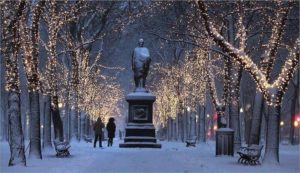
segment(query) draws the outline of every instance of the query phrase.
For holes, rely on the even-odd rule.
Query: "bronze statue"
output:
[[[143,88],[145,88],[146,78],[148,74],[150,64],[151,60],[149,51],[147,48],[143,47],[144,45],[144,41],[143,39],[139,39],[138,45],[140,45],[134,49],[132,56],[132,69],[134,73],[134,77],[135,85],[136,88],[135,91],[147,91]]]

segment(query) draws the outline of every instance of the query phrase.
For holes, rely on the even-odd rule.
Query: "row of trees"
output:
[[[19,68],[24,67],[26,75],[27,87],[28,91],[29,107],[29,157],[42,158],[41,148],[52,147],[51,126],[51,118],[54,126],[54,140],[64,141],[72,138],[79,141],[83,135],[89,135],[92,121],[100,117],[105,121],[108,117],[119,113],[118,105],[123,93],[115,77],[122,68],[107,67],[100,64],[103,50],[103,40],[106,33],[106,27],[112,27],[109,18],[116,14],[110,12],[117,8],[114,2],[98,3],[89,3],[81,1],[22,1],[1,1],[1,58],[5,59],[6,89],[8,93],[8,130],[11,155],[8,165],[22,164],[26,165],[24,137],[21,121],[20,102],[20,73]],[[113,71],[113,75],[105,75],[104,70]],[[121,29],[123,24],[119,22],[117,26]],[[43,134],[43,139],[41,139],[41,126]],[[93,29],[94,25],[98,25],[97,29]],[[28,120],[24,118],[26,126]],[[41,123],[41,116],[44,122]],[[100,17],[101,21],[97,22]]]
[[[240,112],[243,102],[239,95],[245,94],[240,92],[240,84],[242,77],[242,69],[248,72],[256,84],[257,88],[252,115],[251,129],[248,144],[259,144],[261,131],[262,117],[266,119],[266,144],[265,161],[273,163],[279,163],[279,125],[284,94],[288,87],[288,83],[292,79],[295,72],[299,68],[298,64],[299,58],[299,35],[290,35],[300,30],[297,24],[297,14],[298,4],[294,2],[243,2],[221,3],[197,1],[188,3],[184,1],[180,4],[188,10],[182,12],[168,33],[163,35],[161,31],[154,31],[155,35],[169,44],[180,45],[188,45],[184,50],[195,50],[202,53],[196,57],[196,61],[191,61],[192,54],[185,53],[185,59],[178,63],[171,62],[169,66],[162,64],[164,70],[171,73],[163,75],[155,90],[160,97],[158,100],[156,110],[160,118],[158,122],[168,127],[168,119],[180,119],[181,112],[188,107],[197,108],[203,101],[207,92],[218,115],[218,127],[231,127],[235,132],[235,147],[238,148],[245,137],[241,125]],[[189,127],[181,126],[179,120],[176,126],[180,138],[180,128],[187,130]],[[202,111],[198,111],[199,120],[203,119]],[[189,80],[191,74],[196,76],[196,80]],[[169,8],[171,3],[160,3]],[[197,88],[196,97],[191,95]],[[281,63],[275,63],[276,59],[281,59]],[[203,62],[201,66],[197,65],[199,61]],[[188,105],[195,100],[196,104]],[[298,109],[294,107],[293,112]],[[291,120],[295,117],[291,115]],[[295,127],[291,125],[291,130]],[[188,63],[192,62],[192,66]]]
[[[299,33],[299,24],[297,19],[299,6],[294,2],[231,2],[227,3],[209,2],[115,2],[47,1],[30,2],[21,0],[15,2],[7,1],[1,2],[1,39],[2,43],[1,56],[5,58],[6,88],[9,92],[7,113],[9,118],[10,146],[12,150],[10,165],[20,162],[25,164],[24,142],[20,116],[20,62],[24,65],[27,81],[30,123],[30,155],[41,158],[40,113],[44,114],[43,133],[44,146],[51,146],[51,114],[55,130],[54,138],[60,140],[81,139],[82,134],[89,134],[89,125],[92,119],[100,115],[107,116],[118,113],[118,101],[122,94],[120,87],[116,81],[115,75],[107,77],[107,72],[117,73],[120,69],[100,65],[105,47],[105,39],[118,34],[127,25],[140,21],[139,29],[150,35],[157,42],[151,46],[159,63],[154,65],[150,88],[157,96],[155,111],[157,126],[163,127],[169,139],[185,140],[197,134],[199,140],[205,142],[206,130],[213,130],[213,122],[210,127],[206,127],[206,112],[217,112],[217,127],[229,127],[235,130],[235,147],[239,147],[246,136],[243,132],[240,108],[244,108],[245,114],[250,115],[252,122],[248,144],[258,144],[264,131],[261,127],[264,114],[267,128],[266,160],[278,163],[280,107],[289,82],[293,75],[299,60],[299,44],[291,33]],[[241,85],[243,79],[256,82],[257,91],[253,111],[248,109],[248,104],[243,106],[246,96]],[[40,109],[40,95],[44,96],[42,109]],[[299,108],[295,102],[293,110],[295,115]],[[165,16],[163,20],[157,20],[157,15]],[[249,73],[252,79],[245,78]],[[59,105],[64,108],[60,111]]]

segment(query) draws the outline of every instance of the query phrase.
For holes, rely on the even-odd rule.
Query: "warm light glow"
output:
[[[243,108],[240,108],[240,113],[243,113]]]
[[[298,127],[299,126],[299,122],[298,121],[294,121],[294,127]]]
[[[61,103],[59,103],[58,106],[60,108],[62,108],[63,104]]]
[[[213,129],[216,130],[218,129],[217,125],[214,125]]]
[[[283,126],[284,125],[284,121],[280,121],[280,126]]]

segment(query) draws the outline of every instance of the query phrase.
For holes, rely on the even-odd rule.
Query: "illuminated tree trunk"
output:
[[[1,20],[3,19],[8,21],[2,23],[1,33],[3,37],[1,41],[1,46],[3,46],[1,50],[5,59],[6,63],[6,88],[8,91],[8,111],[7,109],[8,117],[9,143],[11,157],[10,155],[9,166],[19,164],[26,165],[25,151],[24,142],[24,137],[22,129],[20,109],[20,95],[18,67],[17,59],[20,39],[19,34],[17,29],[19,25],[19,21],[26,4],[26,2],[24,1],[19,2],[15,11],[12,10],[6,5],[10,3],[8,1],[1,4]],[[4,16],[4,11],[10,13],[14,15],[11,20],[8,18]]]
[[[13,52],[11,57],[9,57],[9,53],[7,51],[6,58],[6,77],[8,93],[8,114],[9,136],[9,140],[10,152],[11,154],[9,162],[9,166],[12,166],[16,164],[22,164],[26,166],[24,139],[21,122],[20,105],[19,82],[19,78],[17,64],[17,48],[16,44],[17,42],[15,37],[10,46],[13,46]],[[16,31],[14,31],[14,34],[16,34]],[[7,43],[6,46],[8,46]]]
[[[257,91],[255,96],[254,105],[252,116],[251,128],[250,133],[249,145],[253,144],[257,144],[258,146],[260,139],[261,126],[262,120],[263,102],[263,96],[261,92]]]
[[[239,116],[240,110],[239,112],[240,107],[239,102],[240,86],[240,82],[241,78],[242,68],[240,64],[232,61],[233,60],[228,60],[229,65],[228,65],[230,85],[230,98],[228,110],[229,110],[229,128],[233,129],[234,131],[234,146],[235,150],[239,149],[241,144],[240,129],[240,120]],[[230,43],[234,45],[234,22],[233,17],[231,14],[228,18],[228,38]]]
[[[280,106],[268,106],[267,126],[267,130],[266,147],[264,159],[265,164],[266,163],[279,164],[279,133],[280,111]]]
[[[38,45],[39,21],[42,10],[42,8],[46,1],[39,1],[37,5],[32,10],[33,15],[31,19],[32,23],[31,33],[25,25],[27,20],[23,21],[21,25],[21,36],[23,39],[21,43],[24,53],[24,64],[27,78],[28,82],[29,98],[30,107],[29,105],[30,123],[30,144],[29,157],[34,156],[34,157],[42,159],[41,148],[40,120],[40,111],[39,96],[39,92],[38,57]],[[29,38],[27,35],[30,33]]]
[[[16,164],[24,164],[26,167],[25,149],[24,142],[24,138],[21,124],[20,109],[20,98],[18,93],[16,92],[10,91],[12,92],[9,92],[8,104],[9,110],[8,108],[9,126],[9,133],[10,131],[9,141],[11,156],[9,162],[9,166],[12,166]]]
[[[44,125],[43,132],[44,130],[43,139],[43,148],[48,148],[48,147],[52,148],[51,135],[51,111],[50,107],[51,101],[51,96],[46,95],[45,97],[44,95]]]
[[[29,93],[30,111],[30,145],[29,156],[31,157],[33,156],[37,158],[42,159],[41,147],[41,143],[40,124],[40,116],[39,97],[39,93],[37,92],[31,92]]]

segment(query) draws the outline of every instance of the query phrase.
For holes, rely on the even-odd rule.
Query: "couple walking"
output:
[[[104,128],[104,124],[103,124],[101,119],[99,116],[95,124],[94,125],[95,138],[94,141],[94,149],[96,146],[97,140],[99,140],[99,147],[102,147],[102,128]],[[108,147],[113,145],[113,139],[115,136],[115,132],[116,126],[114,122],[114,118],[110,118],[108,123],[107,123],[106,127],[108,134]]]

